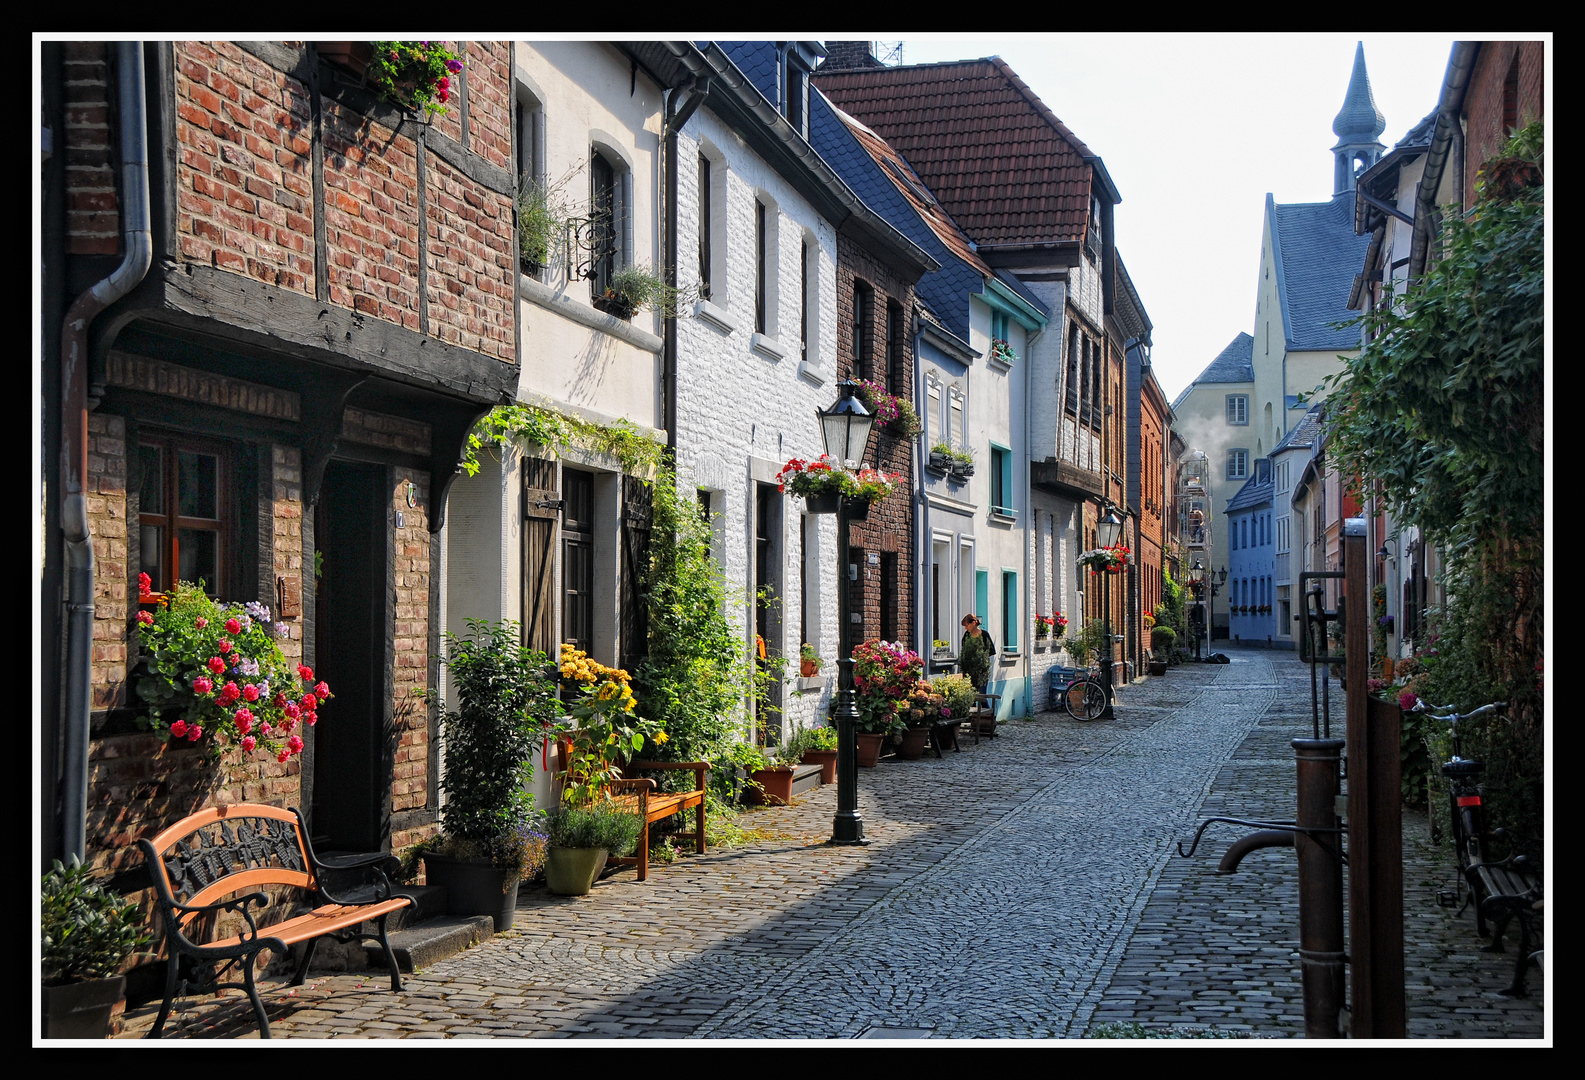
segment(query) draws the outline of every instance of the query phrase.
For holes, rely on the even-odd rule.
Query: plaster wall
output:
[[[677,326],[677,459],[680,481],[710,492],[712,512],[716,515],[717,552],[734,605],[727,614],[749,648],[754,635],[756,489],[759,484],[774,484],[777,471],[790,457],[816,458],[825,451],[816,413],[834,402],[837,340],[836,231],[774,170],[745,147],[737,135],[706,107],[695,112],[679,136],[678,251],[697,252],[700,233],[700,151],[711,159],[712,298]],[[834,664],[813,680],[799,680],[796,672],[805,595],[809,606],[802,637],[829,661],[838,656],[836,523],[834,515],[804,515],[803,499],[779,495],[780,514],[774,525],[770,579],[779,582],[780,605],[772,613],[768,652],[789,658],[790,677],[783,693],[784,721],[792,727],[819,722],[834,683]],[[773,261],[766,274],[771,301],[766,335],[755,334],[756,200],[766,203]],[[808,360],[800,361],[801,261],[804,244],[810,245]],[[697,261],[682,258],[678,277],[686,280]]]

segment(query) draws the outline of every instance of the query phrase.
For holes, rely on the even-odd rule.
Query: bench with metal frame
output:
[[[159,1038],[178,993],[213,993],[223,987],[219,979],[238,966],[263,1039],[271,1037],[268,1020],[255,983],[254,971],[259,954],[267,948],[282,956],[292,945],[305,944],[289,985],[302,985],[318,940],[328,935],[342,942],[377,940],[384,951],[393,993],[402,990],[401,975],[386,933],[389,914],[414,904],[413,896],[393,891],[384,869],[397,865],[392,855],[377,853],[317,858],[300,812],[266,805],[242,803],[205,809],[180,820],[151,839],[138,840],[155,893],[163,927],[167,965],[166,993],[148,1038]],[[311,911],[261,927],[254,909],[271,903],[261,886],[285,886],[307,890],[317,902]],[[229,937],[206,941],[223,912],[241,917],[243,925]],[[332,890],[326,887],[326,874],[365,876],[370,884]],[[377,924],[373,934],[361,929],[370,920]]]
[[[614,781],[609,785],[613,802],[640,817],[642,822],[635,855],[609,858],[606,865],[636,866],[638,881],[647,880],[650,825],[691,809],[695,810],[695,830],[673,834],[678,838],[694,840],[696,853],[706,854],[706,780],[710,765],[702,761],[683,762],[633,761],[624,770],[631,778]],[[647,778],[632,778],[631,774],[644,771],[692,771],[696,775],[693,789],[681,792],[659,792],[654,780]]]
[[[1499,994],[1511,997],[1526,997],[1525,976],[1534,954],[1533,947],[1538,945],[1540,924],[1543,912],[1542,876],[1534,872],[1534,862],[1522,855],[1513,855],[1499,862],[1471,864],[1466,872],[1471,891],[1479,900],[1477,913],[1482,920],[1492,922],[1490,952],[1503,952],[1503,937],[1509,923],[1517,918],[1521,930],[1513,983]]]

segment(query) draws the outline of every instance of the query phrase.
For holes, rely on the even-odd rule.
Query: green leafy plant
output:
[[[565,805],[545,817],[545,828],[549,846],[564,848],[604,848],[613,857],[624,857],[633,851],[643,824],[638,817],[608,802],[594,802],[586,805]]]
[[[959,667],[962,673],[967,676],[976,689],[982,689],[988,680],[993,659],[987,639],[984,634],[978,635],[965,634],[961,643],[958,658]]]
[[[832,727],[821,725],[799,728],[786,742],[781,751],[782,759],[788,761],[799,761],[807,751],[833,751],[837,749],[837,733]]]
[[[277,641],[286,634],[285,624],[271,622],[269,609],[260,603],[219,604],[206,595],[203,586],[180,582],[166,595],[152,593],[148,574],[139,574],[140,603],[157,605],[155,611],[140,610],[136,618],[144,662],[135,685],[140,699],[148,708],[147,725],[169,742],[197,742],[208,733],[210,753],[218,755],[232,745],[249,754],[260,748],[283,762],[304,748],[298,726],[317,724],[319,705],[333,696],[325,682],[315,683],[311,668],[293,664],[283,655]]]
[[[629,318],[638,311],[648,309],[667,319],[677,318],[684,309],[698,299],[698,287],[673,287],[646,266],[631,263],[614,271],[599,305],[610,313],[622,318]]]
[[[817,671],[825,667],[826,661],[820,657],[818,652],[813,645],[805,643],[800,646],[800,660],[814,665]]]
[[[524,848],[517,831],[530,824],[534,798],[525,788],[533,769],[533,756],[543,736],[552,730],[560,711],[548,656],[521,645],[518,624],[509,620],[497,623],[468,619],[468,637],[447,634],[441,663],[448,672],[458,706],[446,709],[437,690],[426,691],[424,697],[440,704],[444,738],[445,771],[441,786],[447,797],[441,809],[442,842],[457,845],[440,852],[489,858],[499,867],[521,871]]]
[[[430,117],[447,112],[446,104],[454,89],[453,80],[463,71],[464,63],[462,57],[439,42],[372,41],[371,45],[373,54],[365,74],[366,81],[392,104]]]
[[[958,718],[966,718],[975,705],[976,695],[974,687],[970,679],[965,674],[944,674],[931,679],[930,683],[934,691],[942,696],[952,716]]]
[[[1091,619],[1078,631],[1066,637],[1063,641],[1063,647],[1078,666],[1083,667],[1105,650],[1106,638],[1104,621],[1100,619]]]
[[[90,870],[73,855],[68,866],[57,859],[42,879],[41,912],[41,950],[43,982],[50,986],[112,976],[127,958],[152,940],[142,925],[136,903],[122,897],[95,881]]]
[[[916,436],[921,429],[917,413],[909,399],[890,394],[881,383],[871,380],[859,380],[857,384],[857,396],[874,417],[875,427],[893,437],[906,439]]]
[[[859,715],[857,729],[867,733],[899,731],[907,727],[907,702],[924,672],[923,659],[900,642],[889,642],[876,639],[861,643],[852,651],[853,677]]]
[[[1008,341],[1001,339],[993,339],[990,357],[1008,365],[1017,363],[1018,356]]]
[[[612,673],[593,684],[582,683],[568,721],[558,726],[555,733],[570,743],[572,749],[562,774],[564,803],[581,807],[608,796],[608,784],[620,778],[622,766],[650,742],[658,749],[670,740],[662,725],[637,714],[627,672],[617,669],[605,669]],[[563,674],[567,669],[570,646],[563,645]]]
[[[650,474],[659,466],[661,447],[628,421],[620,419],[608,425],[597,424],[543,405],[521,403],[495,407],[478,422],[470,433],[461,467],[470,476],[476,475],[480,466],[478,454],[487,444],[505,445],[512,443],[533,447],[554,458],[563,446],[572,445],[608,453],[617,458],[627,473],[641,476]]]
[[[517,203],[519,259],[526,268],[533,272],[551,263],[556,242],[563,234],[572,215],[567,188],[572,179],[583,170],[579,165],[551,183],[532,178],[525,178],[520,187]]]
[[[778,490],[806,498],[835,494],[851,499],[861,499],[872,502],[887,497],[905,481],[901,474],[884,472],[865,466],[855,471],[844,468],[826,454],[812,461],[798,458],[791,458],[776,475]]]

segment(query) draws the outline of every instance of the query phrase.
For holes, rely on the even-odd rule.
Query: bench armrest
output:
[[[214,914],[229,911],[242,914],[248,929],[239,933],[239,944],[232,949],[222,950],[225,955],[244,955],[253,950],[259,930],[249,905],[266,905],[269,901],[267,894],[259,891],[208,905],[187,905],[171,901],[162,901],[168,908],[163,917],[166,932],[174,941],[180,951],[192,953],[213,952],[206,945],[191,940],[182,930],[183,921],[179,916]]]

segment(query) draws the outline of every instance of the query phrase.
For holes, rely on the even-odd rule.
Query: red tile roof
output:
[[[851,130],[859,143],[882,168],[903,196],[914,208],[930,228],[953,253],[987,277],[992,276],[992,271],[976,253],[973,244],[926,188],[921,179],[898,152],[869,127],[840,109],[835,109],[836,114]]]
[[[978,60],[815,73],[814,81],[832,102],[870,127],[906,158],[954,220],[982,246],[1082,242],[1088,224],[1091,189],[1099,159],[1059,120],[1003,60],[995,57]]]

